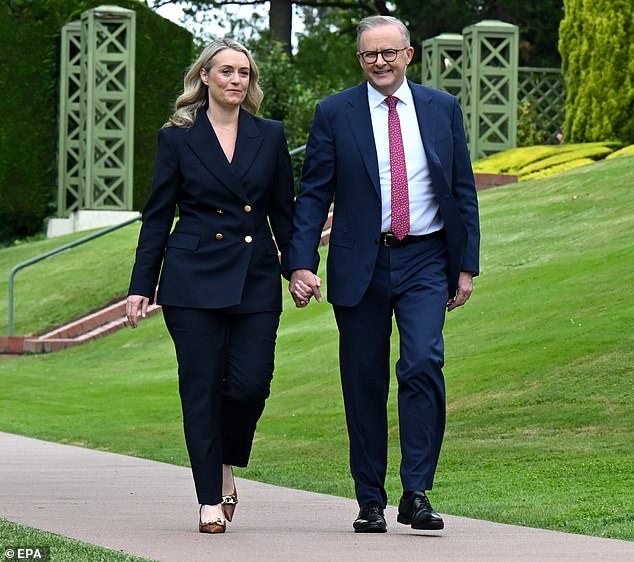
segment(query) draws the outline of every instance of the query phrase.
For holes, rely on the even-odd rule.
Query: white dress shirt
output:
[[[443,228],[444,224],[432,186],[428,163],[424,150],[412,94],[408,84],[406,80],[394,94],[399,100],[396,107],[398,112],[405,154],[408,182],[408,189],[410,213],[410,229],[409,234],[418,235],[428,234]],[[391,181],[388,124],[388,107],[385,101],[386,97],[368,83],[368,98],[378,161],[382,206],[382,232],[389,232],[391,228]]]

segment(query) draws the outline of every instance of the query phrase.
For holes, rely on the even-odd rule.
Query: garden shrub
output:
[[[503,173],[517,175],[520,181],[551,175],[607,157],[619,145],[605,141],[604,143],[578,143],[559,145],[544,145],[515,148],[486,157],[475,162],[473,168],[475,172],[486,173]]]
[[[565,16],[560,25],[559,47],[562,57],[562,69],[566,90],[566,119],[564,137],[570,142],[583,142],[613,140],[629,144],[634,142],[634,40],[634,3],[630,0],[564,0]]]
[[[591,158],[581,158],[577,159],[573,159],[557,165],[542,169],[520,176],[519,181],[526,181],[550,176],[569,170],[594,163],[596,161]]]
[[[606,159],[616,158],[617,157],[629,155],[634,155],[634,144],[622,148],[613,152],[606,157]]]

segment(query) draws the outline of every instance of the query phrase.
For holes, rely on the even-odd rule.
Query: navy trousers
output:
[[[178,364],[179,388],[182,406],[185,437],[199,504],[215,505],[222,502],[222,464],[245,467],[248,463],[257,422],[262,414],[273,376],[275,344],[280,312],[230,314],[221,310],[191,309],[164,305],[163,310],[166,325],[175,345]]]
[[[387,503],[385,484],[388,440],[387,405],[390,375],[390,339],[394,314],[399,334],[399,358],[396,364],[396,375],[398,383],[398,408],[401,455],[400,475],[404,491],[427,490],[432,488],[445,427],[445,388],[442,370],[444,358],[443,328],[448,297],[446,240],[442,235],[400,247],[381,247],[371,282],[359,305],[352,307],[335,306],[334,311],[340,335],[340,369],[350,446],[350,464],[358,502],[361,507],[373,505],[385,507]]]

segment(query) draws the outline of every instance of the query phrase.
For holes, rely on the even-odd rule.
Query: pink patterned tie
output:
[[[385,100],[388,106],[388,126],[390,161],[391,177],[391,207],[392,211],[391,224],[392,233],[401,241],[408,233],[410,228],[410,220],[407,173],[403,143],[399,118],[396,108],[398,98],[389,95]]]

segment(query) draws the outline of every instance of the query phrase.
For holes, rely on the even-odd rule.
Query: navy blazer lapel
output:
[[[381,198],[378,163],[376,148],[372,125],[367,90],[367,82],[363,82],[358,86],[351,90],[351,95],[348,100],[349,108],[347,114],[353,137],[358,147],[367,170],[378,197]]]
[[[229,163],[210,123],[205,112],[200,110],[196,120],[189,132],[188,144],[208,171],[224,185],[239,196],[243,200],[247,200],[247,195],[241,182]],[[238,152],[238,144],[236,144],[236,149],[234,152],[234,160]]]
[[[423,145],[429,165],[435,167],[440,167],[441,163],[440,159],[436,151],[435,144],[434,132],[438,130],[435,124],[435,115],[432,104],[432,97],[428,94],[417,84],[408,81],[412,92],[416,114]]]
[[[258,127],[255,119],[250,113],[241,108],[239,119],[238,134],[232,167],[235,173],[241,178],[246,174],[253,162],[262,144],[264,139]]]

